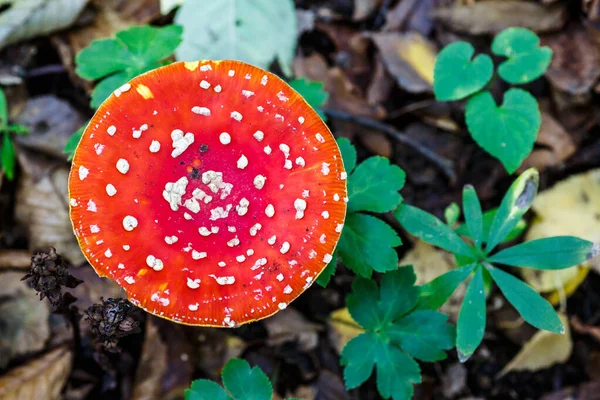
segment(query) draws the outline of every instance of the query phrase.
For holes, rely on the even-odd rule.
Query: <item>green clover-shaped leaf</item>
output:
[[[513,27],[505,30],[496,36],[492,44],[492,50],[494,54],[505,56],[509,59],[501,64],[498,69],[499,75],[507,82],[513,84],[524,84],[532,81],[542,76],[550,64],[553,52],[548,46],[540,47],[540,39],[535,33],[525,28],[517,27]]]
[[[439,54],[436,60],[434,70],[434,91],[436,99],[440,101],[450,101],[463,99],[481,90],[489,81],[493,74],[493,64],[491,58],[487,55],[481,54],[472,59],[473,55],[475,51],[472,45],[466,42],[459,41],[446,46]]]
[[[503,104],[498,108],[492,95],[487,91],[476,95],[467,101],[466,112],[466,122],[473,139],[490,154],[499,159],[509,173],[513,173],[531,152],[541,125],[541,116],[536,99],[529,93],[520,89],[512,88],[505,93]]]

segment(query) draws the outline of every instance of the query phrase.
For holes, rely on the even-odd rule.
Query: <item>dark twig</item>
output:
[[[453,162],[441,156],[409,137],[405,134],[388,124],[366,117],[354,115],[343,111],[328,109],[322,109],[331,118],[354,122],[368,128],[374,129],[381,132],[418,152],[434,164],[449,178],[451,182],[455,182],[456,176],[453,167]]]

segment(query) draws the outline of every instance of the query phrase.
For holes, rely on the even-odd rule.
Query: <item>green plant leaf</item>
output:
[[[327,117],[323,112],[321,108],[326,102],[328,98],[328,93],[324,90],[324,86],[323,82],[315,81],[311,81],[304,78],[292,80],[289,84],[292,88],[302,95],[302,96],[307,102],[317,113],[323,121],[327,121]]]
[[[316,280],[316,283],[322,287],[326,287],[335,273],[337,266],[337,259],[338,261],[337,251],[332,255],[332,259],[323,271]]]
[[[469,359],[482,341],[486,323],[486,296],[484,290],[484,286],[482,268],[479,266],[469,284],[461,307],[457,323],[457,337],[456,341],[458,357],[462,363]]]
[[[222,378],[224,386],[233,399],[240,400],[271,400],[273,392],[272,386],[266,374],[259,367],[250,368],[250,365],[244,360],[234,358],[227,363],[222,372]]]
[[[455,329],[452,325],[447,324],[448,316],[431,310],[424,310],[422,311],[416,311],[402,318],[394,324],[383,330],[383,334],[389,336],[393,343],[398,345],[407,353],[413,357],[423,361],[433,362],[445,359],[448,356],[444,350],[452,348],[455,344]]]
[[[348,175],[350,175],[356,166],[357,159],[357,155],[355,147],[351,143],[348,139],[344,138],[338,138],[337,141],[342,157],[345,169]]]
[[[456,254],[460,254],[474,259],[475,257],[472,249],[468,247],[464,241],[449,227],[436,217],[416,207],[405,204],[401,204],[394,213],[395,217],[408,232],[426,242],[449,251]]]
[[[506,193],[496,214],[490,230],[485,250],[489,254],[517,225],[523,216],[530,208],[537,193],[539,182],[539,175],[536,169],[529,169],[521,174],[510,187]]]
[[[8,180],[12,180],[14,178],[15,156],[15,150],[9,134],[8,132],[4,132],[3,135],[0,131],[0,133],[3,137],[2,146],[0,157],[0,164]]]
[[[485,244],[488,240],[489,233],[498,209],[494,208],[483,213],[483,231],[482,240]],[[527,224],[525,220],[521,218],[517,224],[501,242],[502,243],[510,241],[515,239],[519,237],[524,231],[527,227]],[[467,225],[466,224],[462,224],[454,231],[458,234],[462,236],[470,236]]]
[[[176,50],[177,60],[194,61],[200,59],[232,59],[245,61],[266,70],[276,58],[286,75],[291,75],[291,66],[295,52],[297,36],[297,23],[293,0],[213,0],[207,3],[206,0],[186,0],[178,10],[175,16],[175,22],[185,27],[182,45]]]
[[[454,328],[446,322],[447,316],[431,311],[412,311],[417,301],[419,291],[414,285],[416,278],[412,267],[408,266],[384,274],[379,289],[375,280],[370,280],[359,277],[353,282],[352,291],[347,300],[348,310],[354,319],[367,331],[353,339],[343,348],[341,361],[344,366],[344,378],[348,389],[354,388],[366,381],[377,367],[377,389],[383,398],[410,399],[413,393],[413,384],[421,381],[419,366],[410,355],[426,360],[439,360],[445,357],[444,349],[450,349],[454,344]]]
[[[495,267],[491,266],[487,268],[496,283],[506,298],[517,310],[520,314],[528,323],[537,328],[547,330],[556,333],[564,333],[564,328],[557,314],[552,306],[544,298],[529,286],[517,278]]]
[[[540,47],[540,39],[535,33],[528,29],[520,27],[511,27],[503,31],[496,36],[492,43],[492,52],[497,55],[506,56],[508,59],[501,64],[498,69],[498,73],[502,79],[511,84],[523,84],[528,83],[542,76],[549,66],[551,61],[553,52],[548,46]]]
[[[393,210],[402,200],[401,195],[397,192],[404,186],[405,180],[405,173],[402,169],[395,165],[390,165],[389,159],[383,157],[375,156],[369,158],[357,166],[353,173],[348,177],[348,212],[367,211],[383,213]]]
[[[436,60],[434,68],[434,83],[433,88],[436,99],[440,101],[450,101],[463,99],[483,89],[490,80],[493,74],[493,64],[491,59],[488,55],[482,54],[472,58],[475,51],[472,45],[466,42],[459,41],[446,46],[439,54]]]
[[[414,393],[413,384],[422,382],[418,363],[402,350],[387,343],[384,339],[372,332],[366,332],[358,336],[347,343],[342,352],[341,363],[344,367],[344,379],[348,390],[358,387],[368,379],[376,365],[377,369],[377,388],[382,397],[388,400],[391,396],[394,400],[411,399]]]
[[[481,249],[483,234],[483,218],[481,205],[475,190],[472,185],[466,185],[463,190],[463,205],[466,223],[470,236],[473,240],[477,248]]]
[[[63,149],[63,153],[67,154],[67,158],[70,162],[76,149],[86,128],[89,121],[76,131],[69,139],[65,145]]]
[[[451,227],[457,222],[460,217],[461,213],[461,212],[460,208],[457,203],[453,202],[449,205],[448,205],[444,211],[444,217],[448,226]]]
[[[27,135],[29,132],[28,128],[25,126],[17,124],[9,124],[7,128],[10,133],[18,135]]]
[[[176,25],[169,25],[160,28],[146,25],[135,26],[117,33],[115,39],[102,39],[93,42],[79,53],[76,58],[77,67],[75,72],[83,78],[93,80],[104,78],[96,86],[92,95],[91,107],[96,108],[116,89],[134,77],[140,74],[163,65],[162,60],[171,55],[181,42],[183,27]]]
[[[553,270],[562,269],[578,265],[596,256],[600,253],[600,245],[572,236],[555,236],[557,237],[544,238],[525,242],[500,251],[489,258],[490,262],[519,267],[525,267],[544,270]]]
[[[439,276],[425,285],[420,286],[419,301],[418,299],[417,309],[426,310],[437,310],[449,299],[461,282],[467,278],[472,272],[477,265],[473,263],[468,265],[449,271]]]
[[[367,278],[371,277],[373,270],[380,272],[390,271],[396,269],[398,264],[398,257],[394,247],[401,246],[401,240],[393,229],[384,222],[372,216],[358,213],[348,214],[338,246],[339,254],[346,266],[357,274]]]
[[[485,150],[500,161],[508,172],[512,174],[532,151],[541,123],[541,115],[537,101],[531,94],[521,89],[513,88],[505,92],[502,106],[498,107],[490,92],[482,92],[469,99],[467,103],[465,117],[468,128],[474,140]]]
[[[200,379],[192,382],[191,388],[185,390],[185,400],[230,400],[231,398],[227,394],[223,388],[216,383],[212,381],[204,379]]]
[[[0,134],[4,128],[8,125],[8,106],[6,97],[4,92],[0,87]]]

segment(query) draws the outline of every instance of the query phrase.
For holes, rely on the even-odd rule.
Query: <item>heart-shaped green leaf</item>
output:
[[[501,64],[498,69],[499,75],[507,82],[513,84],[524,84],[532,81],[542,76],[549,66],[551,61],[553,52],[548,46],[540,47],[540,39],[535,33],[525,28],[517,27],[513,27],[505,30],[496,36],[492,44],[492,50],[494,54],[505,56],[509,59]]]
[[[503,104],[498,108],[492,95],[487,91],[473,96],[466,104],[466,122],[469,130],[474,140],[491,155],[499,159],[509,173],[513,173],[531,152],[541,125],[541,116],[536,99],[529,93],[520,89],[512,88],[505,93]]]
[[[459,41],[446,46],[439,54],[436,60],[434,70],[434,93],[437,100],[442,101],[448,101],[464,99],[480,90],[488,83],[492,76],[493,72],[493,64],[491,58],[487,55],[481,54],[472,59],[473,55],[475,51],[472,45],[466,42]]]

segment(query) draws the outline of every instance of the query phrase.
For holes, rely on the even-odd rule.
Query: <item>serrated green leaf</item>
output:
[[[541,115],[537,101],[531,94],[521,89],[513,88],[505,92],[502,106],[498,107],[490,92],[479,93],[468,100],[465,113],[466,123],[471,135],[478,145],[500,161],[508,172],[512,174],[532,151],[541,123]]]
[[[176,50],[177,60],[194,61],[200,59],[232,59],[245,61],[266,70],[276,59],[286,75],[291,75],[291,66],[295,52],[297,36],[297,23],[293,0],[213,0],[209,2],[205,0],[186,0],[175,15],[175,23],[184,26],[183,44]]]
[[[135,26],[117,33],[115,39],[103,39],[92,42],[90,46],[82,50],[76,57],[77,66],[76,70],[77,74],[86,79],[94,80],[104,78],[96,86],[92,95],[91,107],[96,108],[116,89],[134,77],[145,72],[163,65],[162,60],[171,55],[181,42],[182,27],[177,25],[168,25],[163,27],[144,26]]]
[[[489,258],[490,262],[519,267],[525,267],[543,270],[555,270],[562,269],[578,265],[598,255],[600,251],[600,246],[592,242],[571,236],[557,236],[555,237],[545,238],[534,240],[519,244],[503,250],[495,254]]]
[[[484,286],[482,268],[478,267],[467,289],[460,311],[457,324],[457,337],[456,341],[458,357],[461,362],[465,362],[475,351],[482,341],[486,323],[486,296],[484,290]]]
[[[0,134],[4,128],[8,125],[8,109],[7,100],[4,92],[0,87]]]
[[[388,324],[396,320],[413,309],[418,300],[419,292],[419,288],[414,286],[416,280],[416,276],[412,266],[406,266],[393,271],[385,273],[381,281],[380,288],[379,309],[381,320],[383,324]]]
[[[8,180],[12,180],[14,178],[15,156],[15,152],[13,144],[11,140],[8,132],[4,132],[4,134],[0,133],[3,137],[2,147],[0,157],[0,165],[3,169],[4,173]]]
[[[416,308],[423,310],[438,310],[450,297],[463,280],[465,280],[472,272],[476,265],[475,263],[471,263],[471,264],[449,271],[439,276],[430,282],[420,287],[419,300]]]
[[[461,212],[460,208],[457,203],[454,202],[449,205],[448,205],[444,211],[444,217],[446,221],[446,224],[451,227],[457,222],[461,214]]]
[[[372,216],[357,213],[347,215],[345,225],[338,245],[339,255],[346,266],[357,274],[367,278],[371,277],[373,270],[380,272],[390,271],[396,269],[398,264],[398,257],[394,247],[401,245],[401,240],[393,229],[384,222]]]
[[[22,125],[16,124],[9,124],[7,128],[10,133],[18,135],[25,135],[29,133],[29,132],[28,128]]]
[[[485,212],[482,219],[483,225],[483,231],[482,240],[485,244],[488,241],[489,233],[498,209],[494,208]],[[510,241],[515,239],[519,237],[524,231],[527,227],[527,224],[525,220],[521,218],[517,223],[517,224],[508,234],[501,242],[502,243]],[[462,224],[454,231],[458,234],[462,236],[470,236],[467,225],[466,224]]]
[[[472,45],[466,42],[459,41],[446,46],[439,54],[436,60],[434,70],[434,93],[437,100],[444,101],[461,100],[483,89],[490,80],[492,76],[494,67],[491,59],[488,55],[482,54],[472,58],[475,51]]]
[[[345,169],[349,176],[356,167],[357,157],[356,149],[355,148],[348,139],[344,138],[338,138],[337,141],[342,157]]]
[[[489,254],[516,226],[524,215],[530,208],[537,193],[539,182],[539,173],[534,169],[529,169],[521,174],[510,187],[505,195],[497,212],[491,227],[485,250]]]
[[[454,231],[436,217],[416,207],[405,204],[401,204],[394,213],[395,217],[408,232],[426,242],[454,253],[463,255],[467,257],[475,258],[473,251],[465,243]]]
[[[351,340],[343,349],[341,362],[344,367],[344,380],[348,389],[356,388],[367,380],[376,366],[377,370],[377,383],[378,391],[384,399],[404,400],[411,399],[414,391],[413,384],[421,382],[420,368],[414,360],[400,349],[389,344],[373,332],[366,332]]]
[[[377,212],[381,213],[391,211],[401,202],[402,198],[398,191],[404,186],[405,180],[405,173],[402,169],[395,165],[390,165],[389,159],[383,157],[375,156],[369,158],[357,166],[353,173],[348,177],[348,212],[366,211]]]
[[[451,325],[447,323],[448,316],[432,310],[414,311],[383,330],[382,334],[390,337],[393,343],[398,345],[406,352],[413,357],[423,361],[433,362],[445,359],[447,356],[444,350],[451,349],[455,344],[455,328]]]
[[[337,266],[337,259],[338,261],[337,251],[332,255],[332,259],[315,281],[317,284],[324,288],[328,285],[331,279],[335,273]]]
[[[289,82],[289,85],[295,90],[302,95],[302,96],[306,101],[317,113],[323,121],[327,121],[327,117],[323,112],[321,108],[327,101],[329,94],[325,91],[323,82],[311,81],[304,78],[296,79]]]
[[[564,328],[557,314],[552,306],[539,294],[529,286],[517,278],[491,265],[488,270],[496,283],[506,298],[517,310],[520,314],[528,323],[537,328],[547,330],[556,333],[564,333]]]
[[[192,382],[191,388],[185,390],[185,400],[230,400],[231,398],[227,394],[223,388],[216,383],[212,381],[204,379],[200,379]]]
[[[473,240],[475,245],[478,249],[481,249],[483,234],[483,216],[480,202],[475,190],[472,185],[466,185],[463,190],[463,205],[466,223],[470,236]]]
[[[222,376],[223,383],[225,388],[234,400],[271,400],[273,392],[272,386],[267,376],[260,368],[256,367],[251,369],[249,364],[244,360],[234,358],[228,362],[223,369]]]
[[[352,284],[352,292],[348,295],[346,304],[353,319],[365,329],[375,330],[383,324],[383,320],[379,308],[379,290],[375,281],[359,277],[355,278]]]
[[[548,46],[540,47],[540,39],[535,33],[528,29],[520,27],[511,27],[503,31],[497,35],[492,43],[492,52],[497,55],[506,56],[508,59],[501,64],[498,69],[498,73],[502,79],[511,84],[523,84],[528,83],[542,76],[549,66],[551,61],[553,52]]]
[[[67,158],[70,162],[76,149],[86,128],[89,121],[80,128],[70,137],[65,146],[63,150],[63,153],[67,154]]]

